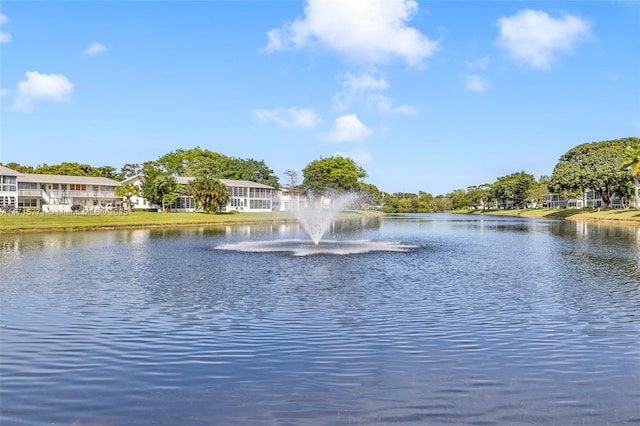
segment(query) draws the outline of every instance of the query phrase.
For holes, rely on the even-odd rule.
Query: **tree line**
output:
[[[574,147],[560,157],[551,176],[542,176],[537,180],[532,175],[522,171],[500,177],[494,182],[455,190],[441,197],[422,192],[415,194],[398,193],[385,196],[383,210],[389,212],[437,212],[461,209],[484,209],[497,206],[504,208],[522,208],[540,206],[543,200],[553,194],[565,198],[581,198],[586,191],[591,190],[601,197],[605,208],[610,208],[615,193],[623,200],[633,200],[636,207],[640,206],[638,194],[640,183],[640,138],[628,137],[620,139],[586,143]]]
[[[586,190],[593,190],[601,197],[606,207],[610,207],[614,193],[626,200],[633,198],[635,207],[640,205],[638,194],[640,167],[640,138],[629,137],[615,140],[585,143],[571,149],[559,158],[551,176],[543,176],[536,180],[532,174],[521,171],[497,178],[495,182],[482,184],[454,190],[448,194],[435,196],[427,192],[409,193],[400,192],[391,194],[380,191],[375,185],[363,181],[368,176],[366,170],[349,158],[335,156],[313,160],[302,169],[303,179],[299,185],[297,172],[287,169],[288,187],[317,194],[356,192],[360,194],[356,208],[378,208],[386,212],[439,212],[462,209],[498,206],[516,208],[540,205],[543,199],[553,194],[566,198],[579,198]],[[112,166],[95,167],[85,164],[64,162],[57,165],[24,166],[16,163],[6,163],[6,167],[25,173],[104,177],[122,181],[134,176],[141,176],[141,188],[131,184],[118,188],[118,195],[130,202],[133,196],[141,195],[153,204],[161,205],[164,210],[176,201],[178,196],[186,194],[193,196],[199,207],[207,213],[214,213],[227,204],[231,196],[226,186],[221,184],[219,179],[245,180],[279,188],[279,179],[264,161],[231,157],[199,147],[189,149],[179,149],[142,164],[125,164],[119,172]],[[177,180],[180,175],[194,178],[189,185],[180,185]]]

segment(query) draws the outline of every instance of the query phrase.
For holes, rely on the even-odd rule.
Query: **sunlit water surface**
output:
[[[213,228],[64,233],[0,236],[0,425],[156,425],[479,424],[640,424],[640,227],[562,221],[447,215],[403,215],[335,223],[320,247],[313,248],[298,225],[262,225]]]

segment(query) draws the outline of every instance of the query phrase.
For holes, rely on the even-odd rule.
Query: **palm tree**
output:
[[[209,176],[198,176],[189,185],[189,192],[194,198],[198,206],[202,208],[205,213],[210,214],[217,212],[227,205],[231,198],[231,195],[228,187],[219,180]]]
[[[626,156],[623,162],[622,169],[629,169],[634,180],[635,191],[634,198],[634,207],[636,208],[640,207],[639,191],[640,181],[640,146],[634,148],[632,147],[626,147]]]
[[[128,213],[132,211],[132,197],[140,195],[140,190],[137,185],[131,184],[127,184],[116,188],[115,192],[116,196],[123,197],[126,201],[127,209]]]

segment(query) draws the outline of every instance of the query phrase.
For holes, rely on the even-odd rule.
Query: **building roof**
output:
[[[18,176],[19,174],[18,172],[1,165],[0,166],[0,175],[5,176]]]
[[[53,175],[45,174],[26,174],[18,173],[18,182],[50,183],[57,184],[81,184],[92,185],[115,186],[119,186],[120,183],[111,179],[102,177],[80,176]]]
[[[228,187],[244,187],[255,188],[274,189],[273,187],[263,184],[245,180],[219,179],[220,181]],[[179,184],[183,184],[185,185],[191,182],[195,177],[176,176],[176,180]],[[131,183],[141,179],[142,175],[130,177],[121,183]]]

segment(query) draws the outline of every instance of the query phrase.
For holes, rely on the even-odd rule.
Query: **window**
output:
[[[17,190],[16,181],[16,177],[14,176],[0,176],[0,191],[14,192]]]
[[[20,199],[18,202],[18,207],[38,207],[37,199]]]
[[[12,210],[16,205],[16,197],[8,196],[3,196],[5,197],[0,197],[0,209],[7,209]]]
[[[175,201],[170,207],[172,209],[193,209],[194,207],[194,201],[193,197],[187,196],[179,196]]]
[[[69,189],[72,191],[86,191],[87,188],[86,185],[76,184],[69,184]]]
[[[271,209],[271,200],[266,200],[260,199],[254,200],[256,199],[251,199],[250,202],[250,208],[253,209]]]
[[[247,195],[247,188],[243,187],[233,187],[231,188],[232,196],[235,197],[246,197]]]

